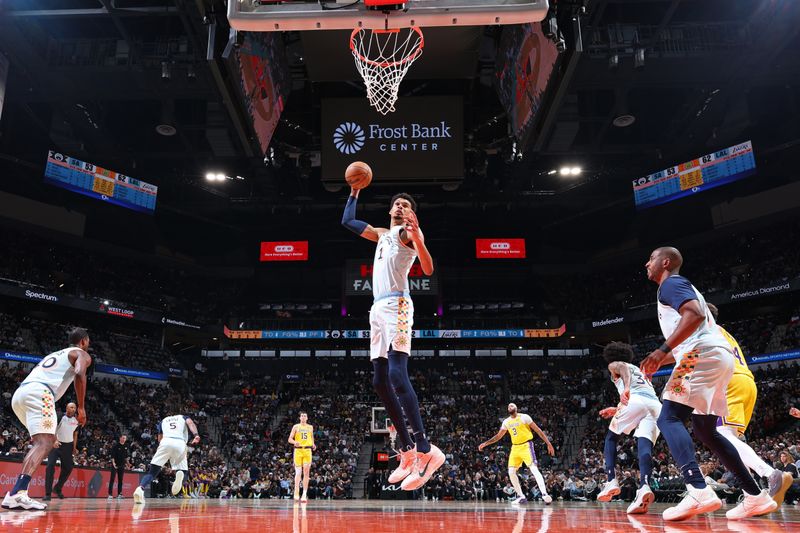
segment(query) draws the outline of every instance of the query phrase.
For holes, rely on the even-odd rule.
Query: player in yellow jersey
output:
[[[760,458],[756,453],[744,440],[744,434],[751,420],[757,397],[757,387],[752,373],[747,366],[742,349],[734,337],[718,324],[719,330],[731,346],[734,356],[734,372],[727,388],[727,395],[728,417],[720,417],[717,431],[733,444],[745,465],[760,476],[768,479],[769,485],[769,494],[778,505],[782,504],[786,493],[791,486],[793,481],[792,475],[773,468]],[[706,303],[716,322],[718,315],[718,308],[712,304]]]
[[[310,470],[312,459],[312,451],[317,449],[314,443],[313,430],[313,426],[307,423],[308,417],[307,412],[300,412],[300,422],[292,427],[288,442],[294,446],[294,461],[295,471],[294,494],[294,500],[308,501],[307,494],[310,476]],[[303,490],[301,499],[300,493],[301,475],[302,479]]]
[[[481,451],[486,447],[497,442],[504,437],[506,433],[510,433],[512,448],[509,455],[508,468],[509,477],[518,497],[512,503],[516,505],[526,503],[527,500],[521,488],[517,472],[523,463],[527,465],[533,474],[542,495],[543,501],[549,505],[552,501],[552,497],[548,495],[544,479],[538,468],[538,464],[532,442],[534,431],[546,444],[548,452],[553,457],[555,453],[554,448],[545,434],[532,420],[527,414],[518,413],[517,406],[511,402],[508,406],[509,417],[504,420],[498,433],[490,439],[480,444],[477,449]]]

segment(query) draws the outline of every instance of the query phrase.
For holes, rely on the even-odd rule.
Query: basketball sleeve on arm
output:
[[[659,293],[659,300],[662,304],[667,305],[678,311],[685,302],[698,299],[697,295],[688,279],[680,276],[673,276],[668,278],[662,283]]]
[[[357,200],[354,196],[349,196],[343,214],[341,223],[345,227],[357,235],[361,235],[368,226],[367,222],[355,219]]]

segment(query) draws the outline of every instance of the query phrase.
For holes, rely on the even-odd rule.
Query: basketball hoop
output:
[[[353,29],[350,40],[350,48],[355,60],[356,67],[364,80],[370,104],[383,115],[395,111],[394,105],[398,97],[399,86],[411,65],[422,53],[424,46],[424,38],[420,27],[411,26],[406,28],[396,29],[373,30],[364,28]]]

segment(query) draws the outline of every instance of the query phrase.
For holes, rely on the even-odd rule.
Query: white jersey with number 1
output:
[[[379,237],[374,258],[372,279],[373,289],[373,295],[376,300],[392,296],[401,296],[409,291],[408,274],[417,256],[416,251],[411,244],[405,244],[401,241],[400,234],[403,229],[403,225],[395,225]]]

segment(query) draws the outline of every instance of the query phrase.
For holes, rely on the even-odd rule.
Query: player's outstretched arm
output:
[[[630,371],[627,365],[618,361],[610,363],[608,367],[613,376],[618,376],[623,380],[624,389],[620,396],[620,402],[624,405],[628,404],[630,397],[630,386],[631,378]]]
[[[549,439],[546,435],[539,427],[535,422],[531,421],[529,426],[546,444],[548,452],[551,456],[555,456],[555,451]]]
[[[343,226],[357,235],[374,242],[377,242],[381,234],[387,231],[385,228],[375,228],[365,222],[355,218],[357,200],[360,190],[352,189],[346,204],[343,214],[341,222]]]
[[[409,211],[405,216],[405,235],[413,244],[417,252],[423,272],[429,276],[433,273],[434,269],[432,256],[426,246],[424,235],[421,230],[416,215],[413,211]]]
[[[504,437],[507,432],[508,431],[502,427],[497,434],[488,440],[482,443],[478,446],[478,450],[481,451],[488,446],[493,444],[497,442]]]
[[[85,396],[87,384],[87,372],[92,363],[91,357],[88,353],[81,349],[71,351],[70,355],[76,354],[73,364],[75,375],[74,380],[74,384],[77,400],[77,420],[81,426],[85,426],[87,419],[85,408]]]
[[[290,444],[296,447],[297,443],[294,439],[294,437],[297,431],[297,425],[294,425],[291,430],[290,435],[287,441]]]
[[[194,421],[190,418],[186,418],[185,422],[190,431],[193,436],[192,441],[191,439],[191,444],[197,444],[200,442],[200,438],[198,429]]]

